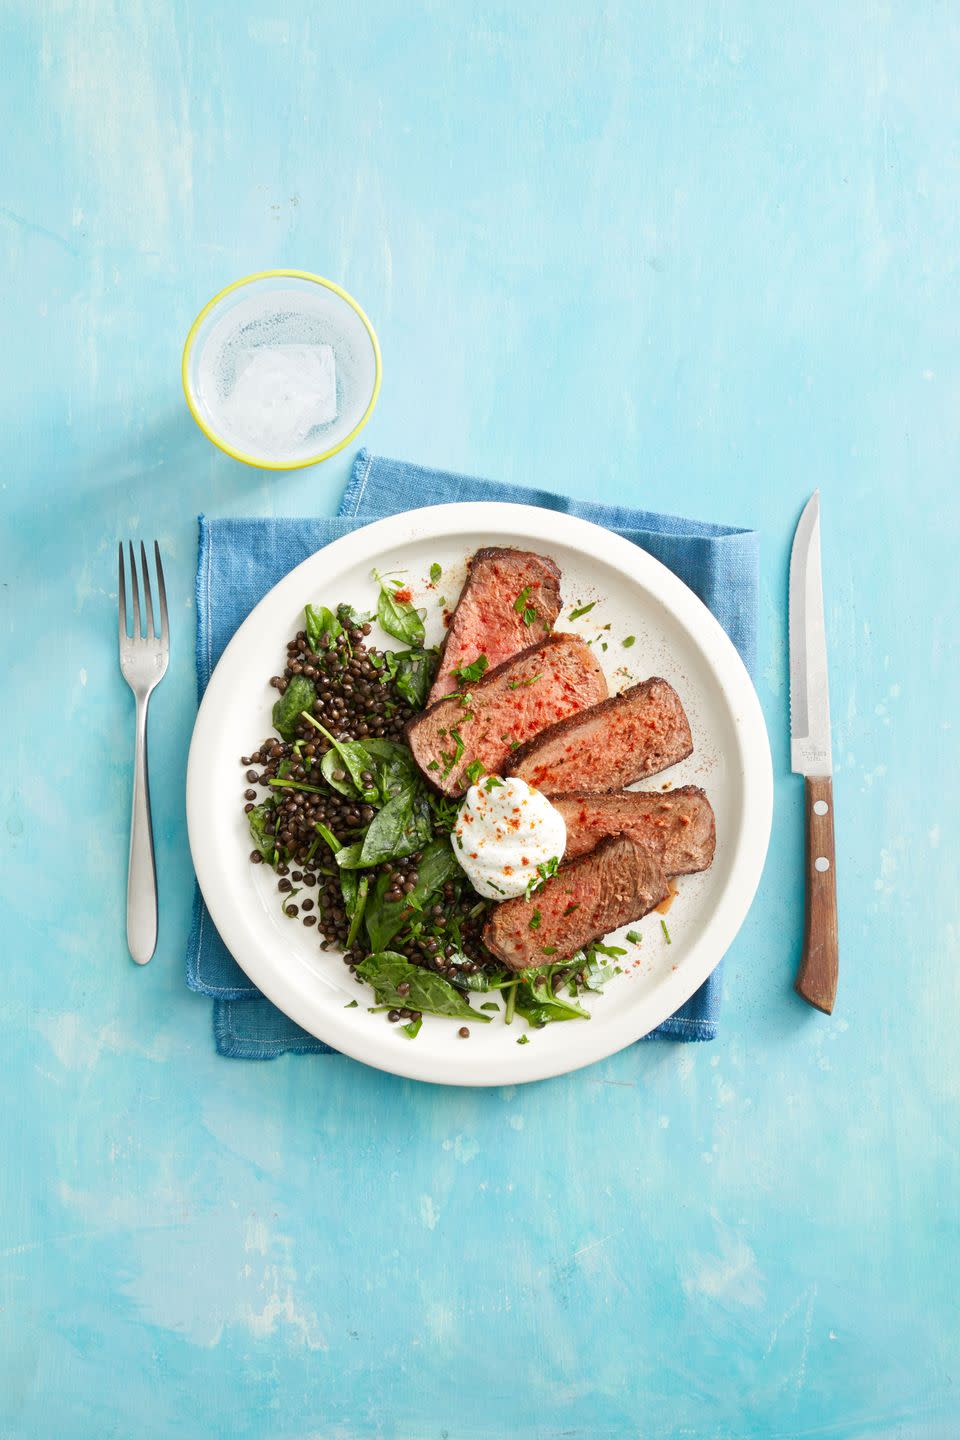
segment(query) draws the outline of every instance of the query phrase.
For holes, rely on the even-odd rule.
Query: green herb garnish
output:
[[[535,909],[528,923],[528,928],[533,931],[539,929],[541,924],[542,918],[541,913],[539,909]]]
[[[526,884],[525,898],[529,899],[535,892],[541,888],[546,881],[556,875],[559,867],[559,858],[555,856],[537,865],[535,873]]]
[[[635,642],[636,638],[634,635],[629,635],[623,639],[622,643],[624,648],[631,648]]]
[[[542,676],[542,672],[528,678],[517,680],[511,680],[508,684],[508,689],[515,690],[522,687],[528,687],[534,685]]]
[[[529,1036],[525,1034],[518,1038],[516,1043],[519,1045],[524,1045],[529,1043]]]
[[[643,936],[634,930],[629,930],[626,934],[627,941],[635,945],[641,944]]]
[[[470,684],[479,681],[488,668],[489,662],[487,656],[481,652],[473,663],[455,668],[453,674],[464,684]]]
[[[453,753],[441,752],[441,758],[445,763],[445,767],[441,774],[442,779],[447,778],[464,753],[465,747],[462,737],[457,729],[451,728],[449,735],[454,740],[456,748]]]
[[[442,569],[439,563],[435,562],[431,565],[429,575],[432,583],[436,583],[442,577]]]
[[[484,774],[485,770],[481,761],[475,760],[468,765],[464,772],[471,786],[476,785]]]
[[[583,606],[577,608],[572,611],[568,617],[571,622],[591,612],[597,602],[593,601]]]
[[[665,920],[661,919],[660,923],[665,940],[668,945],[672,944],[670,934]]]

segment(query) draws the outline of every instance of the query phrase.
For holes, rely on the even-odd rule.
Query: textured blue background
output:
[[[960,1429],[957,1302],[958,1062],[956,681],[960,98],[960,15],[953,4],[767,3],[364,3],[9,0],[0,10],[3,507],[4,1104],[0,1110],[0,1435],[27,1440],[230,1435],[288,1440],[500,1440],[504,1436],[953,1440]],[[241,1066],[214,1058],[207,1002],[186,993],[181,968],[191,890],[182,805],[192,702],[194,515],[333,512],[349,459],[277,479],[225,460],[196,431],[179,396],[179,347],[199,305],[235,275],[285,263],[326,272],[359,296],[378,328],[385,357],[384,395],[364,439],[381,453],[759,528],[764,540],[760,691],[770,726],[778,788],[773,848],[757,905],[729,959],[723,1037],[711,1047],[636,1047],[588,1072],[527,1089],[478,1093],[416,1088],[336,1058]],[[790,993],[801,926],[801,787],[787,772],[784,588],[788,543],[801,503],[821,485],[834,707],[843,975],[835,1018],[810,1013]],[[126,961],[122,923],[133,710],[115,669],[115,540],[126,534],[158,535],[167,557],[177,648],[153,709],[154,806],[163,903],[159,952],[143,973]]]

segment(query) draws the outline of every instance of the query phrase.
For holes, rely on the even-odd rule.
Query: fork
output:
[[[119,545],[119,582],[118,589],[120,670],[136,698],[136,742],[127,892],[127,944],[134,962],[144,965],[152,958],[156,947],[158,926],[158,902],[149,788],[147,741],[147,714],[150,694],[166,673],[169,656],[169,628],[164,578],[158,542],[154,543],[160,618],[160,635],[156,634],[146,548],[141,540],[140,547],[146,630],[145,636],[141,635],[141,611],[134,543],[128,542],[132,601],[132,634],[127,634],[126,584],[123,541]]]

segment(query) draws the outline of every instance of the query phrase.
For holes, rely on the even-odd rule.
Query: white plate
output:
[[[753,685],[733,645],[703,603],[665,567],[631,543],[596,525],[551,511],[500,503],[461,503],[426,508],[378,521],[325,547],[298,566],[265,596],[238,630],[213,673],[197,717],[187,769],[187,815],[192,856],[204,899],[225,943],[252,981],[291,1018],[341,1052],[395,1074],[440,1083],[495,1085],[545,1078],[600,1060],[645,1035],[688,999],[715,967],[734,938],[752,901],[765,859],[772,815],[772,770],[766,730]],[[702,784],[716,811],[718,844],[713,866],[705,874],[680,878],[678,897],[668,915],[669,946],[656,913],[635,925],[643,944],[627,946],[626,969],[597,997],[589,997],[592,1018],[530,1030],[523,1021],[472,1024],[469,1040],[458,1038],[459,1021],[427,1016],[415,1041],[366,1008],[373,994],[357,985],[337,952],[320,952],[317,933],[282,915],[273,871],[248,863],[251,845],[242,809],[244,774],[238,760],[271,733],[270,711],[277,694],[266,683],[281,665],[287,640],[300,628],[306,602],[372,608],[371,566],[385,572],[401,569],[418,605],[427,605],[428,642],[443,635],[438,591],[427,588],[431,564],[444,569],[439,589],[452,604],[462,587],[466,559],[479,545],[512,544],[549,554],[561,568],[564,605],[560,626],[592,639],[613,691],[648,675],[660,674],[676,686],[690,719],[695,747],[692,757],[644,786]],[[596,599],[589,615],[570,623],[569,611]],[[637,642],[625,649],[621,640],[632,633]]]

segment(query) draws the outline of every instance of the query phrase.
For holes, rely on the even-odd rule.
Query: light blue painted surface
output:
[[[141,1436],[499,1440],[502,1436],[945,1439],[958,1435],[958,1195],[956,646],[960,389],[957,245],[960,186],[960,18],[950,4],[524,4],[66,3],[12,0],[0,10],[2,345],[6,893],[0,1267],[0,1435],[35,1440]],[[778,776],[774,842],[758,902],[730,958],[724,1035],[713,1047],[637,1047],[585,1073],[524,1090],[472,1093],[414,1087],[338,1059],[238,1065],[214,1058],[207,1005],[184,990],[181,962],[190,904],[182,786],[193,704],[191,597],[196,515],[332,511],[349,461],[275,480],[222,458],[195,431],[179,395],[178,354],[192,315],[221,284],[252,269],[286,263],[330,274],[359,296],[378,327],[385,358],[384,395],[364,439],[380,452],[758,527],[764,540],[761,687]],[[790,993],[801,926],[801,785],[787,773],[784,583],[788,543],[802,500],[822,486],[837,767],[843,986],[833,1020],[808,1012]],[[167,558],[177,649],[153,710],[154,808],[163,899],[160,950],[144,973],[126,962],[122,923],[132,710],[114,658],[114,544],[126,534],[158,535]]]

